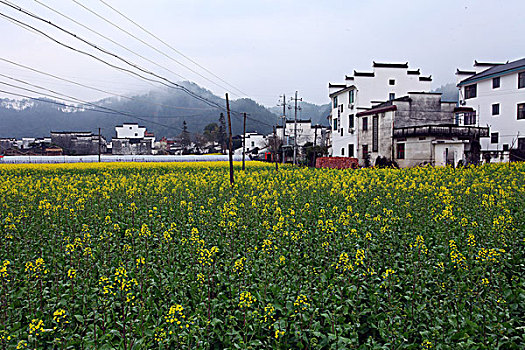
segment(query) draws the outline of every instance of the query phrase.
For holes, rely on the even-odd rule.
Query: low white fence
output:
[[[101,162],[192,162],[215,161],[229,161],[228,155],[119,155],[101,155]],[[56,164],[57,163],[91,163],[98,162],[98,155],[87,155],[85,156],[5,156],[0,159],[0,163],[14,164],[31,163]],[[242,156],[234,155],[233,158],[234,161],[242,161]]]

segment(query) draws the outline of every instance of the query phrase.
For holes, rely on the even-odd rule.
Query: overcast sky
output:
[[[204,67],[264,105],[274,106],[282,92],[290,96],[296,89],[306,101],[321,104],[328,102],[328,82],[338,83],[355,70],[371,70],[372,62],[409,62],[410,68],[421,69],[422,74],[433,76],[433,88],[455,81],[455,68],[471,68],[474,60],[487,61],[508,61],[525,57],[525,0],[443,0],[437,1],[417,0],[318,1],[302,0],[259,1],[253,0],[104,0]],[[171,57],[164,56],[126,35],[81,7],[72,0],[11,0],[12,2],[144,67],[174,81],[189,79],[223,97],[225,90],[179,65],[174,58],[221,85],[225,84],[145,34],[97,0],[76,0],[111,21],[130,31]],[[40,35],[27,31],[0,17],[0,32],[3,40],[0,58],[9,60],[115,93],[135,93],[151,89],[160,85],[146,83],[125,73],[118,72],[92,59],[62,47]],[[101,93],[59,82],[0,61],[0,73],[85,99],[98,99],[105,96]],[[45,24],[32,19],[0,3],[0,12],[30,24],[75,47],[104,56]],[[38,2],[48,5],[162,66],[158,67],[103,39],[42,6]],[[31,95],[36,95],[0,84],[0,89]],[[237,98],[243,94],[230,88],[232,97]],[[4,76],[0,81],[9,82]]]

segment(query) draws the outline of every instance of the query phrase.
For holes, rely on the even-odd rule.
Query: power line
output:
[[[85,51],[80,50],[62,42],[56,39],[50,35],[30,25],[0,12],[0,16],[1,16],[10,20],[20,27],[32,30],[64,47],[90,57],[111,67],[134,75],[146,80],[162,84],[167,87],[179,89],[191,96],[211,106],[215,106],[225,111],[225,108],[195,93],[187,88],[153,72],[150,71],[130,62],[116,54],[110,52],[95,45],[73,33],[38,16],[29,13],[25,13],[22,8],[21,11],[29,16],[36,18],[50,25],[104,53],[118,59],[136,69],[162,80],[162,81],[146,77],[129,69],[118,66],[108,62],[99,57]],[[0,3],[6,4],[6,1],[0,0]],[[12,7],[9,3],[8,6]]]
[[[125,33],[145,45],[162,55],[178,64],[201,77],[206,80],[219,87],[227,91],[230,90],[223,86],[213,81],[184,64],[170,56],[161,51],[156,48],[133,34],[110,21],[105,18],[101,15],[82,4],[76,0],[71,0],[75,3],[86,10],[104,21],[114,27]]]
[[[136,26],[169,48],[181,56],[185,58],[194,64],[229,86],[244,95],[248,96],[248,94],[239,89],[233,85],[224,80],[212,72],[178,50],[157,36],[140,25],[124,14],[113,7],[103,0],[98,0],[102,3],[117,13]]]
[[[177,73],[161,65],[134,51],[106,36],[97,31],[92,29],[87,26],[64,14],[43,3],[38,0],[33,0],[37,3],[55,13],[61,16],[91,32],[105,39],[127,51],[155,65],[156,66],[166,70],[175,75],[183,79],[189,80],[188,78],[184,77]]]
[[[72,97],[68,97],[81,102],[87,105],[102,109],[103,111],[94,109],[90,110],[91,111],[108,114],[115,115],[120,115],[132,118],[167,128],[179,130],[183,130],[181,128],[163,124],[148,119],[143,116],[139,116],[126,112],[121,111],[106,107],[97,105],[90,102],[85,101]],[[43,95],[47,95],[40,92],[34,90],[21,87],[11,84],[0,81],[0,84],[2,84],[26,91]],[[31,99],[35,99],[33,98],[29,96],[7,92],[1,89],[0,91],[8,94],[20,96]],[[84,111],[86,110],[77,106],[72,106],[60,103],[56,103],[64,106],[70,108],[75,108]],[[46,102],[46,100],[37,99],[42,102]],[[58,95],[60,93],[54,93]],[[51,96],[53,98],[57,97]]]
[[[6,75],[0,73],[0,77],[1,76],[11,80],[39,89],[50,92],[51,93],[65,98],[70,99],[69,102],[75,101],[74,103],[80,103],[88,105],[97,106],[104,109],[111,110],[110,108],[104,106],[100,106],[95,104],[91,102],[87,102],[83,100],[49,89],[38,85],[34,84]],[[154,118],[166,119],[181,118],[197,117],[202,115],[178,116],[162,116],[164,115],[158,116],[153,115],[150,117]],[[32,92],[41,94],[41,92],[31,91]],[[18,86],[10,85],[10,86],[14,87],[19,88]],[[123,111],[126,113],[131,113],[133,112]],[[5,83],[1,82],[3,84],[8,85],[10,84]],[[150,116],[141,116],[144,117],[148,117]]]
[[[4,58],[0,57],[0,60],[19,67],[59,80],[96,91],[126,99],[159,106],[172,108],[176,109],[193,110],[207,110],[216,109],[216,107],[207,108],[187,107],[176,106],[158,103],[147,101],[143,101],[136,98],[115,93],[111,92],[101,89],[77,82],[69,79],[64,78],[48,73],[42,71],[25,65],[20,64]]]
[[[27,11],[17,6],[14,6],[3,0],[0,0],[0,2],[21,12],[29,16],[44,22],[83,42],[96,49],[102,52],[120,60],[125,63],[143,72],[163,80],[161,81],[146,77],[136,72],[113,64],[106,61],[93,54],[75,48],[58,40],[44,32],[30,25],[0,12],[0,16],[6,18],[15,24],[27,30],[36,32],[37,33],[62,46],[74,51],[88,56],[113,68],[136,76],[148,81],[159,83],[167,87],[179,89],[191,96],[211,106],[216,107],[221,110],[225,111],[224,107],[193,92],[185,87],[157,74],[128,61],[127,60],[96,45],[61,27],[49,21]],[[251,118],[247,118],[253,121],[267,126],[271,126],[273,125]],[[231,111],[240,118],[241,118],[241,112],[235,111]]]

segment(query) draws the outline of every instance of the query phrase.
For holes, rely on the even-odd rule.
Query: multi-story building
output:
[[[488,128],[483,128],[472,126],[460,126],[455,124],[456,102],[441,102],[441,94],[437,93],[410,92],[405,96],[380,104],[369,110],[357,113],[358,140],[361,151],[357,158],[360,165],[367,165],[367,161],[372,165],[390,162],[395,162],[401,167],[409,167],[426,164],[438,166],[449,165],[456,166],[461,160],[463,164],[470,163],[476,163],[479,158],[479,143],[480,137],[488,137]]]
[[[358,138],[355,118],[357,113],[367,110],[377,104],[403,96],[412,91],[429,92],[431,87],[432,76],[422,76],[419,69],[415,70],[409,69],[408,63],[381,63],[373,62],[373,70],[369,72],[354,71],[352,76],[345,76],[345,84],[329,84],[329,95],[331,99],[332,109],[330,120],[332,128],[331,135],[332,155],[354,157],[361,151],[358,147]]]
[[[475,61],[473,71],[457,70],[456,74],[460,105],[464,108],[463,118],[459,121],[465,125],[489,126],[490,130],[490,137],[481,141],[481,149],[484,159],[494,161],[507,161],[513,151],[525,152],[525,58],[516,61],[504,63],[483,63]]]

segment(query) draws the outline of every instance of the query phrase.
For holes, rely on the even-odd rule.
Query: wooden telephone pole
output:
[[[277,127],[273,126],[273,141],[274,139],[273,146],[273,152],[272,152],[275,164],[276,171],[278,171],[277,152],[278,154],[278,142],[277,137],[276,128]]]
[[[242,169],[244,172],[245,168],[245,146],[246,128],[246,123],[247,113],[244,113],[243,115],[244,119],[243,124],[243,143],[242,160]]]
[[[98,131],[98,161],[100,164],[101,160],[101,129],[99,126]]]
[[[233,146],[232,133],[231,122],[230,111],[228,93],[225,94],[226,98],[227,116],[228,120],[229,140],[229,157],[230,177],[230,183],[232,187],[234,183],[233,157],[232,152]]]

